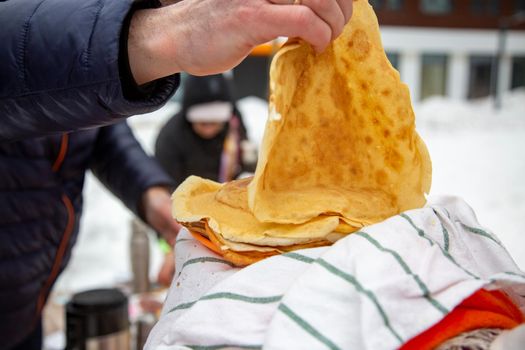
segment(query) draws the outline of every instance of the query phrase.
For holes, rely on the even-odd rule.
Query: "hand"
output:
[[[175,243],[176,237],[181,227],[172,217],[171,210],[171,200],[169,192],[163,187],[151,187],[144,192],[143,199],[144,215],[147,222],[150,225],[173,247]]]
[[[241,62],[255,46],[271,40],[279,36],[298,37],[310,43],[319,52],[325,48],[331,40],[338,36],[350,18],[352,11],[352,0],[304,0],[299,4],[293,5],[293,0],[185,0],[161,8],[136,11],[132,19],[128,39],[128,51],[130,66],[136,82],[142,84],[181,71],[196,75],[204,75],[218,73],[232,68]]]
[[[171,284],[175,271],[175,262],[173,250],[165,255],[164,260],[160,269],[158,273],[157,278],[159,284],[167,287]]]

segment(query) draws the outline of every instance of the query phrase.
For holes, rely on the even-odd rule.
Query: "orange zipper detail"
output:
[[[58,275],[63,258],[74,228],[75,218],[75,214],[73,204],[67,195],[63,194],[62,196],[62,200],[66,208],[68,216],[68,220],[54,260],[51,272],[44,285],[40,291],[37,303],[37,308],[35,318],[35,322],[40,315],[46,301],[46,297],[53,282],[54,282]]]
[[[63,133],[62,135],[60,149],[57,157],[55,161],[52,166],[52,170],[53,172],[57,172],[62,164],[65,158],[67,152],[68,146],[68,139],[69,137],[67,133]]]

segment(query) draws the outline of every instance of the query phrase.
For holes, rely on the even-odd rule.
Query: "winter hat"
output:
[[[183,110],[185,112],[186,118],[189,122],[225,122],[229,120],[234,110],[233,98],[230,87],[225,77],[221,74],[206,76],[188,76],[184,83]]]

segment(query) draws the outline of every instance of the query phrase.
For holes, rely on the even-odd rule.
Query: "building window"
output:
[[[515,57],[513,58],[512,67],[512,77],[511,88],[513,89],[521,87],[525,87],[525,56],[521,57]]]
[[[370,4],[372,5],[375,10],[395,10],[393,11],[401,10],[403,7],[403,0],[370,0]]]
[[[470,0],[470,10],[472,14],[479,15],[490,15],[495,16],[499,15],[499,10],[500,4],[499,0]]]
[[[386,52],[387,57],[393,67],[397,70],[399,70],[399,55],[398,53],[390,52]]]
[[[522,12],[520,11],[525,11],[525,0],[515,0],[515,13]]]
[[[494,58],[490,56],[470,56],[470,68],[469,85],[468,98],[477,98],[489,96],[491,92],[491,83],[493,79],[497,79],[497,70],[495,69]]]
[[[431,96],[440,95],[442,96],[446,94],[447,70],[448,60],[446,55],[436,54],[425,54],[422,56],[421,77],[421,100]]]
[[[430,15],[444,15],[452,12],[452,0],[420,0],[420,9],[422,13]]]

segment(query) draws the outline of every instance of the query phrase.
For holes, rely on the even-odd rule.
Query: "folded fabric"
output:
[[[431,198],[425,208],[408,211],[377,224],[366,227],[328,247],[307,249],[269,258],[242,269],[235,268],[193,239],[187,231],[182,232],[176,247],[177,271],[159,321],[150,334],[145,349],[219,349],[223,348],[246,349],[397,349],[442,321],[458,306],[470,308],[478,306],[479,294],[475,294],[474,303],[468,298],[482,288],[488,291],[500,290],[513,297],[513,302],[519,309],[524,306],[525,275],[516,265],[497,237],[479,225],[471,208],[463,200],[453,197]],[[492,306],[485,312],[506,310],[506,303],[500,304],[497,298],[486,304]],[[511,313],[523,314],[523,310],[514,309]],[[491,293],[480,296],[490,300]],[[454,333],[462,330],[459,326]]]
[[[525,317],[510,298],[504,293],[500,291],[489,291],[481,289],[463,301],[451,312],[437,324],[410,340],[401,347],[400,350],[429,350],[433,349],[445,341],[454,337],[462,333],[477,329],[485,328],[512,329],[525,322]]]

